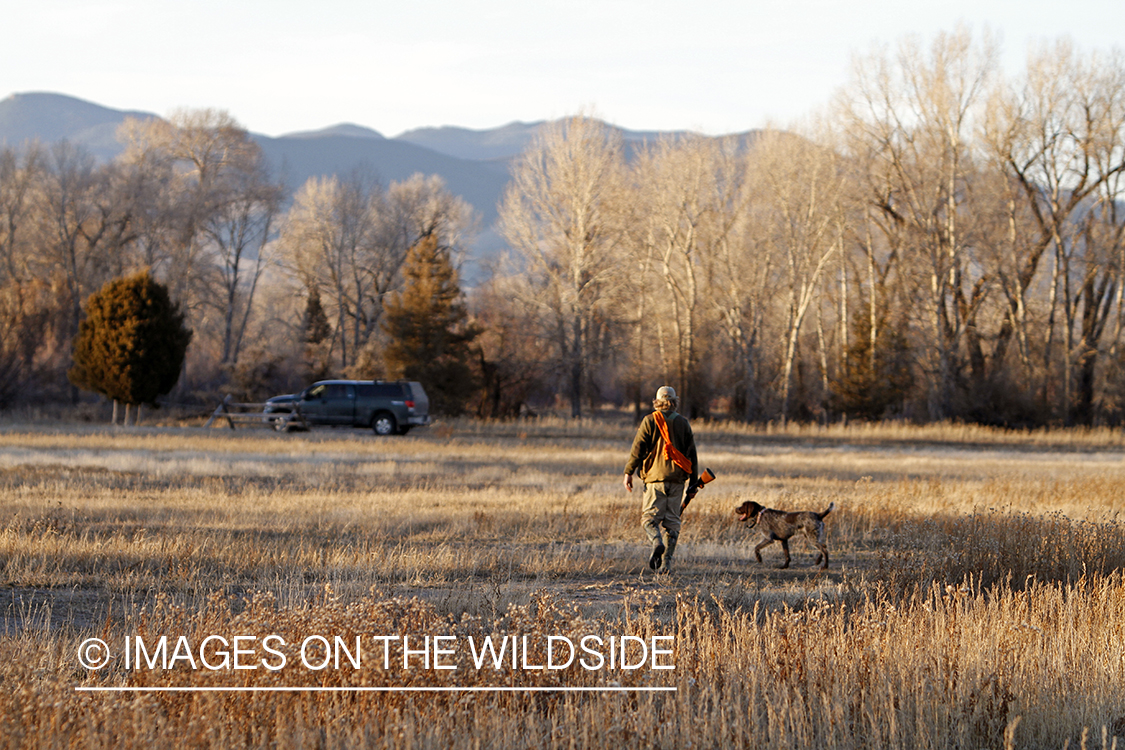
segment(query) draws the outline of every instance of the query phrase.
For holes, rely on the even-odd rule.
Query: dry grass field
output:
[[[701,461],[720,475],[687,510],[674,574],[653,576],[639,524],[639,494],[626,495],[619,480],[633,430],[629,422],[542,420],[520,423],[451,422],[387,440],[359,431],[323,429],[303,434],[174,426],[116,429],[57,423],[0,422],[0,742],[13,747],[403,747],[1108,748],[1125,739],[1125,555],[1125,437],[1109,430],[1015,433],[949,425],[766,429],[696,424]],[[792,568],[778,571],[778,545],[753,562],[756,533],[738,524],[731,509],[744,498],[786,509],[837,508],[827,519],[831,569],[813,569],[814,550],[795,539]],[[477,664],[476,644],[509,635],[526,649],[515,662]],[[591,636],[601,659],[561,666],[560,647]],[[101,669],[85,669],[78,657],[91,637],[105,642],[113,658]],[[300,650],[312,635],[363,654],[322,668],[322,641]]]

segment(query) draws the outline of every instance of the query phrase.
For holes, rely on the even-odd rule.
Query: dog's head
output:
[[[734,513],[738,514],[739,521],[750,521],[752,527],[756,525],[761,511],[764,510],[764,506],[752,501],[745,501],[735,509]]]

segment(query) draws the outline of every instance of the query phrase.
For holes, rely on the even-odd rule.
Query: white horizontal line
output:
[[[679,688],[673,687],[508,687],[504,686],[474,687],[312,687],[287,686],[275,687],[263,686],[259,687],[251,686],[242,687],[234,686],[198,687],[182,686],[144,687],[80,687],[75,687],[75,691],[88,692],[384,692],[388,693],[401,692],[677,692]]]

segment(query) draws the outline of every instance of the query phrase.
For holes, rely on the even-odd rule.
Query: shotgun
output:
[[[717,477],[711,468],[706,468],[701,473],[697,480],[691,483],[686,491],[685,496],[680,509],[682,513],[700,489]]]

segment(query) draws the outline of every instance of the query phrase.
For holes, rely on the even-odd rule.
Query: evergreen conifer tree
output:
[[[330,361],[332,329],[323,306],[317,284],[310,284],[302,325],[304,345],[301,376],[306,380],[313,381],[327,378],[330,371]]]
[[[170,299],[167,288],[153,280],[146,270],[131,276],[112,280],[87,299],[84,318],[73,343],[73,365],[68,372],[68,378],[78,388],[99,393],[127,405],[154,404],[157,397],[170,392],[177,382],[192,333],[184,324],[184,315]]]
[[[303,321],[304,339],[307,344],[319,344],[328,338],[332,331],[321,301],[319,290],[316,285],[310,285]]]
[[[439,246],[436,236],[430,235],[423,238],[408,251],[403,267],[404,283],[402,291],[388,298],[384,328],[390,339],[383,355],[390,377],[421,381],[430,397],[432,410],[437,413],[456,414],[462,411],[473,390],[469,345],[479,332],[467,323],[467,314],[460,300],[461,294],[457,272],[451,262],[448,249]]]
[[[913,377],[910,365],[910,349],[904,333],[899,326],[890,324],[890,316],[885,304],[881,304],[876,308],[878,332],[873,351],[871,341],[871,323],[868,311],[862,311],[853,318],[853,341],[848,347],[848,367],[832,384],[833,395],[832,404],[835,409],[855,418],[874,421],[886,418],[901,409],[913,385]]]

